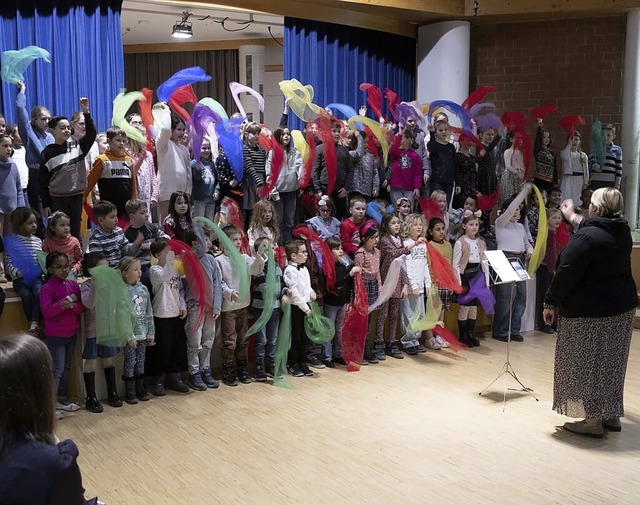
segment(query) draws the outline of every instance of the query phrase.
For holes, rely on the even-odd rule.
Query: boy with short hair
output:
[[[288,363],[289,373],[295,377],[310,376],[314,375],[306,363],[307,357],[307,338],[304,327],[304,318],[311,314],[311,309],[308,303],[316,298],[316,292],[312,289],[309,272],[305,266],[308,253],[305,243],[300,240],[293,240],[284,247],[289,262],[284,271],[283,277],[287,290],[287,295],[291,304],[291,345],[288,356]]]
[[[594,190],[605,187],[612,187],[620,191],[622,172],[622,148],[614,143],[616,136],[616,127],[612,124],[607,124],[602,130],[606,145],[605,160],[604,166],[600,166],[597,161],[595,153],[591,153],[589,156],[590,188]]]
[[[221,313],[222,295],[222,288],[219,268],[216,260],[213,256],[206,253],[210,246],[210,240],[205,231],[200,225],[196,225],[185,233],[185,242],[190,245],[202,264],[212,289],[212,299],[213,305],[210,310],[205,311],[203,319],[199,322],[200,310],[198,297],[187,284],[185,296],[187,307],[187,318],[185,329],[187,336],[187,362],[189,370],[189,387],[202,392],[208,388],[217,388],[220,384],[211,375],[211,349],[214,342],[216,330],[216,321]]]
[[[247,309],[250,303],[250,295],[249,291],[243,299],[239,300],[240,282],[238,272],[233,272],[229,252],[221,244],[222,254],[216,258],[220,268],[223,300],[220,317],[223,340],[221,350],[221,357],[223,369],[223,383],[229,386],[237,386],[239,381],[245,384],[251,383],[251,377],[247,370],[248,350],[248,343],[245,338],[248,321],[248,314]],[[265,261],[264,257],[258,254],[255,258],[242,253],[249,275],[256,275],[263,271]],[[238,250],[242,246],[242,233],[240,229],[232,225],[224,226],[223,231]]]
[[[25,207],[25,202],[18,169],[12,158],[12,140],[7,134],[0,134],[0,238],[5,235],[11,233],[11,226],[10,215],[17,207]],[[0,253],[0,282],[7,282],[4,271],[4,263],[2,259],[2,253]]]
[[[122,229],[118,225],[118,218],[116,206],[112,203],[106,200],[102,200],[93,207],[93,213],[98,222],[99,226],[93,229],[89,238],[89,253],[95,252],[99,252],[104,254],[111,268],[116,268],[121,258],[126,255],[135,256],[139,249],[144,239],[143,234],[138,231],[135,239],[132,244],[126,238]]]
[[[88,176],[86,189],[84,195],[86,199],[97,183],[101,199],[108,200],[116,206],[118,217],[123,217],[127,215],[126,206],[127,201],[137,197],[136,177],[133,168],[133,159],[127,155],[125,148],[126,136],[123,130],[116,126],[112,126],[106,131],[108,150],[97,157]]]
[[[151,287],[149,273],[151,262],[150,246],[153,241],[158,238],[164,238],[169,239],[169,236],[153,224],[148,221],[149,210],[146,202],[138,199],[133,199],[126,202],[125,208],[129,218],[130,225],[124,233],[128,241],[134,243],[140,232],[143,237],[140,247],[135,256],[141,263],[142,275],[141,282],[151,291]]]
[[[360,246],[360,239],[359,230],[365,216],[366,208],[366,202],[364,198],[360,196],[355,196],[350,200],[349,209],[350,217],[344,220],[340,226],[340,236],[344,250],[352,258],[357,250]]]

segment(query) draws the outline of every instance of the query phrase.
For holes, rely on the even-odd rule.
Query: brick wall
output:
[[[558,106],[561,113],[547,117],[545,124],[552,132],[555,152],[564,147],[565,135],[556,123],[563,115],[580,114],[588,124],[577,129],[583,134],[583,149],[588,152],[590,124],[597,115],[603,124],[612,123],[619,127],[622,119],[623,68],[626,24],[625,16],[592,18],[472,26],[471,39],[471,90],[480,85],[496,85],[498,90],[487,96],[487,100],[495,103],[498,114],[511,109],[528,113],[529,108],[551,102]],[[534,123],[532,119],[530,132],[534,133]]]

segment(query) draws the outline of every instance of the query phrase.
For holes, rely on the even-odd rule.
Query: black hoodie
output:
[[[632,309],[638,305],[636,285],[632,276],[631,263],[632,240],[627,222],[623,218],[604,216],[586,220],[559,255],[556,273],[545,298],[545,303],[559,307],[559,314],[564,317],[606,317],[619,315]]]

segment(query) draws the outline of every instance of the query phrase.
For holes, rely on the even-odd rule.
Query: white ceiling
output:
[[[245,10],[228,8],[214,8],[202,4],[159,0],[124,0],[121,15],[121,23],[123,44],[175,43],[183,40],[192,41],[212,41],[246,39],[271,38],[268,27],[275,38],[283,38],[283,17],[266,14],[251,13]],[[193,25],[193,37],[189,39],[176,39],[171,37],[172,26],[181,19],[184,10],[194,14],[188,19]],[[219,22],[224,18],[229,18],[224,24],[227,29],[234,30],[246,26],[237,22],[249,21],[251,15],[255,21],[243,30],[233,32],[225,30]],[[201,21],[197,18],[211,17]]]

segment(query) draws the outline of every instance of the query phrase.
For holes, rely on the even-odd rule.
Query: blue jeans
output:
[[[511,290],[514,289],[514,294],[511,318],[511,335],[520,335],[521,321],[526,308],[526,282],[522,282],[516,282],[514,288],[512,283],[496,285],[496,297],[495,312],[493,322],[492,335],[496,337],[505,337],[509,336],[509,317],[511,297]]]
[[[334,338],[330,341],[322,344],[322,355],[323,359],[333,360],[334,356],[337,358],[342,358],[342,351],[338,336],[341,330],[344,320],[345,313],[347,305],[335,306],[324,303],[323,310],[324,316],[334,321],[335,325],[335,329]]]
[[[67,399],[69,371],[76,343],[76,335],[69,337],[46,337],[46,343],[52,358],[53,377],[57,386],[57,397],[60,399]]]
[[[42,281],[38,280],[31,286],[27,285],[22,278],[18,278],[13,281],[13,288],[20,297],[24,314],[29,322],[39,322],[41,318],[41,311],[39,298],[41,289],[43,285]]]
[[[275,357],[275,347],[279,329],[279,318],[280,308],[274,308],[269,319],[263,328],[257,332],[254,345],[255,364],[259,365],[263,363],[266,355],[266,360],[273,362]],[[255,323],[262,313],[262,308],[252,307]]]

